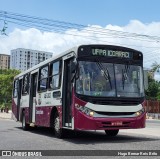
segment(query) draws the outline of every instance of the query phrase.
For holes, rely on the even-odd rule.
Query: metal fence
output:
[[[160,113],[160,101],[156,100],[145,100],[145,102],[143,104],[146,110],[146,112],[151,113]]]

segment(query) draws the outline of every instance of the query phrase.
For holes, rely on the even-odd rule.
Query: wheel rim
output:
[[[60,122],[59,117],[56,117],[55,120],[55,130],[58,131],[59,131],[60,127],[60,123],[58,122]]]

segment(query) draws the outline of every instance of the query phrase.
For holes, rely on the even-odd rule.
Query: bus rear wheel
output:
[[[64,136],[64,132],[62,128],[60,128],[60,118],[57,112],[56,113],[54,117],[54,128],[55,136],[58,138],[63,138]]]
[[[24,111],[22,114],[22,129],[24,130],[28,130],[29,128],[29,124],[26,123],[26,121]]]
[[[105,130],[106,135],[109,136],[116,136],[118,134],[119,130],[119,129],[115,130]]]

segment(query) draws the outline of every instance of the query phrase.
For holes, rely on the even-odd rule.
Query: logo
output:
[[[2,156],[12,156],[11,153],[11,151],[2,151]]]

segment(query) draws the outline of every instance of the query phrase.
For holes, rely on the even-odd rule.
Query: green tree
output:
[[[148,76],[148,88],[145,92],[147,100],[148,99],[158,99],[158,95],[160,94],[160,83],[159,82],[154,80],[149,74]]]
[[[158,62],[154,62],[152,65],[152,67],[148,75],[148,88],[145,92],[147,100],[148,99],[160,99],[160,82],[156,81],[155,80],[153,77],[153,76],[156,71],[158,72],[160,67],[160,64],[156,63]]]
[[[8,69],[8,70],[6,69],[2,70],[1,68],[0,70],[0,103],[1,105],[4,104],[6,105],[7,103],[11,103],[12,96],[13,80],[16,75],[20,73],[20,71],[16,70]]]

